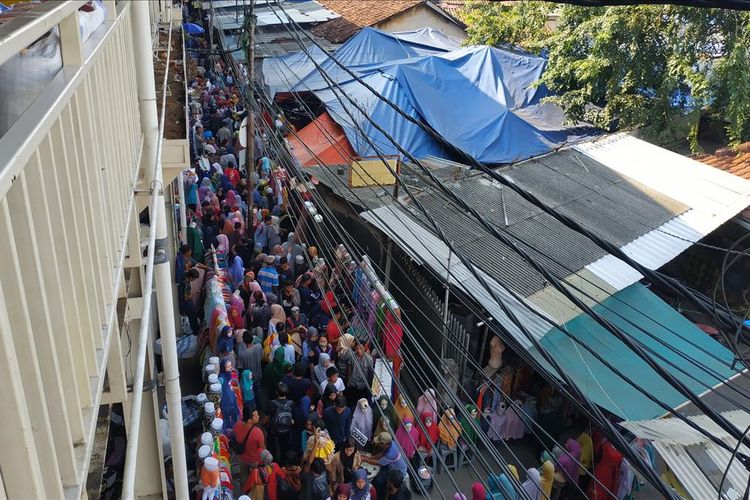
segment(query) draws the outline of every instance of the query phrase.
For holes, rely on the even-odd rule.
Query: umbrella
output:
[[[205,33],[205,32],[204,28],[196,24],[192,23],[184,23],[183,25],[183,29],[189,34],[201,34]]]

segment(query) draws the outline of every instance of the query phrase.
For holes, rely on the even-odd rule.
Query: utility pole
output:
[[[255,6],[256,0],[251,1],[250,15],[246,16],[245,23],[246,34],[245,57],[248,70],[247,87],[247,102],[246,149],[245,166],[248,184],[247,195],[247,202],[248,210],[246,227],[249,232],[253,227],[253,192],[255,188],[251,174],[255,167],[254,157],[255,153],[255,126],[253,108],[255,98],[254,77],[255,13]]]
[[[214,30],[215,12],[213,2],[213,0],[210,0],[209,19],[209,41],[210,45],[209,50],[209,55],[210,67],[206,69],[213,72],[214,62]]]

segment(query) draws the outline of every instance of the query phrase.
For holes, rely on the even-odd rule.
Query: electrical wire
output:
[[[668,289],[694,301],[707,314],[712,314],[711,309],[693,298],[690,291],[678,283],[673,283],[664,279],[658,274],[651,271],[632,259],[621,249],[596,235],[571,218],[548,206],[529,191],[523,189],[504,174],[499,174],[486,166],[464,151],[452,144],[435,130],[427,124],[410,116],[397,105],[376,90],[324,48],[292,19],[286,16],[290,20],[289,25],[295,28],[295,35],[299,38],[300,31],[325,55],[377,98],[388,105],[409,122],[414,124],[423,130],[440,144],[467,160],[472,165],[488,175],[495,180],[505,185],[524,198],[575,231],[582,234],[602,248],[640,272],[643,276],[648,276],[652,281]],[[374,128],[390,140],[400,152],[414,161],[413,157],[406,152],[378,125],[353,101],[354,106]],[[283,27],[292,35],[292,30],[280,18],[271,4],[274,3],[284,13],[284,8],[278,1],[274,0],[267,5],[281,22]],[[310,59],[321,74],[325,72],[320,66],[310,55],[308,50],[300,39],[298,43],[301,49]],[[341,90],[339,85],[335,82],[328,82],[330,87],[336,86]],[[356,122],[352,116],[352,121],[356,126]],[[422,168],[418,160],[416,164]],[[728,425],[726,421],[721,425]],[[345,110],[346,106],[342,103]]]
[[[554,365],[555,364],[554,361],[552,361],[550,362]],[[406,188],[407,188],[407,192],[408,190],[408,189],[407,186],[403,186]],[[440,230],[436,228],[438,231]],[[548,361],[550,361],[549,358]],[[558,370],[559,372],[559,367]],[[319,69],[320,69],[320,68],[319,67]],[[416,201],[416,200],[415,199],[415,201]],[[491,293],[492,293],[492,292],[491,291]],[[501,305],[502,305],[502,304],[501,303]],[[507,312],[506,313],[507,315]]]
[[[637,344],[614,325],[595,311],[560,284],[558,280],[545,268],[528,255],[528,253],[487,223],[485,219],[472,208],[466,204],[449,189],[441,185],[442,190],[453,198],[499,240],[509,246],[520,255],[551,284],[571,301],[599,324],[612,333],[632,351],[642,359],[658,374],[685,396],[722,428],[732,435],[739,438],[740,434],[738,430],[721,415],[714,411],[684,384],[673,376],[657,363]],[[433,174],[399,144],[379,125],[369,117],[359,104],[346,94],[336,83],[331,80],[319,64],[311,58],[312,62],[328,82],[332,90],[335,86],[356,110],[362,113],[375,129],[386,137],[404,155],[413,163],[419,166],[434,182],[438,183]],[[296,36],[303,51],[308,51],[297,35],[287,28],[290,34]],[[346,106],[340,101],[345,110],[348,114]],[[270,8],[279,16],[269,3]],[[576,229],[581,232],[582,228]]]
[[[514,401],[508,397],[505,393],[502,393],[504,397],[508,399],[509,405],[510,406],[516,406],[516,408],[514,408],[517,412],[521,412],[528,418],[530,418],[530,416],[523,411],[523,409],[519,406],[515,404],[515,401]],[[463,388],[459,381],[456,378],[457,386],[460,387],[463,389]],[[576,462],[579,466],[580,464],[571,454],[570,456],[571,458],[576,461]],[[470,399],[471,399],[467,392],[466,394],[469,400]],[[314,155],[314,153],[307,148],[310,153]],[[450,374],[455,380],[455,375],[454,377],[452,373]],[[487,380],[491,382],[488,377]],[[331,219],[335,221],[335,218]],[[542,429],[545,433],[547,432]],[[429,344],[427,344],[428,346],[429,348]],[[480,369],[480,373],[482,373],[481,371]],[[548,435],[548,437],[552,437],[550,436]],[[585,492],[581,492],[584,493],[585,495]],[[548,449],[547,449],[548,451],[550,450]],[[567,454],[567,449],[566,452]]]
[[[379,352],[382,352],[382,348],[379,347],[373,333],[369,331],[368,330],[368,334],[373,342],[375,342],[375,345],[378,345],[378,348]],[[483,458],[479,452],[478,448],[472,451],[475,453],[475,454],[483,459]],[[337,299],[338,304],[337,304],[345,314],[345,310],[346,310],[342,305]],[[352,304],[352,310],[357,311],[356,307]],[[429,380],[428,376],[424,375],[424,379],[422,380]],[[330,243],[329,241],[329,245],[332,247],[336,244],[334,243]],[[396,380],[395,374],[392,374],[393,379]],[[491,470],[490,466],[486,466],[487,470]],[[477,472],[477,477],[479,477],[481,481],[481,476]],[[384,354],[380,355],[385,359],[387,359]],[[400,389],[400,391],[405,393],[404,389]],[[309,263],[311,268],[312,266],[310,261]],[[412,413],[416,413],[415,409]],[[469,464],[474,468],[473,464]],[[308,262],[309,261],[309,257],[305,257],[308,258]],[[425,432],[424,428],[422,432]],[[394,431],[394,436],[395,434],[395,429]],[[439,456],[438,458],[442,460]],[[504,465],[500,464],[502,468],[502,466]],[[446,470],[448,470],[446,466]],[[476,473],[476,468],[475,471]]]
[[[478,453],[478,450],[476,450],[476,453]],[[271,137],[274,137],[272,134]],[[490,470],[489,467],[488,470]],[[472,466],[473,468],[473,463]],[[480,454],[479,456],[481,456]]]

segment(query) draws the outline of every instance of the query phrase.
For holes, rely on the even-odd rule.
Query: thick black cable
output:
[[[475,447],[475,449],[470,450],[477,455],[476,456],[480,457],[481,460],[484,461],[484,458],[479,451],[479,449]],[[482,482],[482,475],[480,475],[474,466],[471,462],[470,465],[474,470],[477,474],[477,476]],[[423,381],[424,380],[429,380],[429,378],[427,374],[422,372],[420,375]],[[491,471],[493,469],[485,462],[485,468],[487,471]],[[455,403],[460,409],[465,410],[460,406],[461,402],[457,400],[456,399]],[[350,303],[351,306],[352,304],[352,309],[353,311],[357,311],[357,309],[355,305]],[[516,461],[520,463],[520,462],[513,452],[509,448],[509,451],[513,454],[516,459]],[[335,243],[331,244],[331,240],[327,240],[331,247],[335,246]],[[374,334],[368,330],[368,335],[372,338]],[[502,464],[504,463],[497,462],[501,467],[506,467]],[[446,466],[446,469],[450,475],[449,469],[448,470]],[[481,432],[481,430],[477,429],[477,432]],[[437,418],[440,415],[436,415]],[[382,356],[386,359],[384,355]],[[394,378],[395,380],[395,376],[394,374]],[[402,388],[402,392],[404,392]],[[340,302],[339,305],[341,305]],[[338,298],[337,301],[338,303]],[[471,449],[471,444],[470,447]]]
[[[599,409],[584,396],[570,378],[561,368],[557,362],[540,346],[538,342],[518,319],[515,314],[496,294],[470,264],[466,263],[459,252],[457,255],[477,279],[495,299],[505,314],[520,328],[522,332],[534,345],[547,362],[554,367],[569,386],[577,392],[578,397],[572,400],[583,405],[583,401],[590,411],[597,415],[601,426],[608,431],[610,437],[619,445],[621,450],[632,459],[632,463],[637,464],[637,468],[667,497],[671,497],[672,493],[661,481],[651,467],[629,449],[625,441],[606,419]],[[447,241],[439,227],[417,199],[412,194],[405,182],[403,188],[422,212],[423,211],[443,241]],[[539,371],[543,373],[547,371],[529,355],[529,365],[540,367]],[[396,178],[400,179],[381,155],[381,159],[386,167]],[[296,39],[300,47],[305,47],[297,35],[287,28],[288,32]],[[277,18],[281,19],[271,5],[269,5]],[[320,67],[315,61],[311,59],[320,72]],[[518,349],[519,355],[523,352],[527,354],[524,349]],[[514,338],[511,345],[517,344]],[[344,105],[344,109],[348,114],[348,109]],[[322,72],[323,76],[327,78],[327,74]],[[451,250],[456,252],[449,243]],[[330,83],[332,91],[334,85]],[[334,92],[341,103],[339,96]],[[416,160],[411,157],[412,161]],[[390,136],[386,135],[391,140]]]
[[[515,401],[502,391],[492,380],[485,376],[485,378],[490,384],[495,386],[494,387],[504,398],[508,402],[509,406],[513,407],[517,412],[523,413],[526,417],[530,419],[533,424],[539,426],[523,409],[523,408],[516,404]],[[472,398],[470,397],[461,383],[452,373],[448,374],[455,380],[456,380],[457,386],[461,388],[464,392],[469,400]],[[575,461],[577,465],[582,466],[578,460],[567,452],[565,448],[561,446],[561,448],[565,454],[567,454],[571,459]],[[541,430],[555,443],[555,439],[547,433],[544,429],[540,427]],[[534,435],[540,442],[544,446],[540,438],[532,428],[531,431]],[[303,143],[302,143],[306,148],[313,156],[318,156],[313,152]],[[433,351],[433,355],[437,357],[437,355],[432,348],[428,344],[428,348]],[[332,219],[336,222],[338,222],[332,214],[331,213]],[[585,496],[585,493],[578,487],[579,491],[581,491]],[[599,482],[595,477],[594,476],[594,481]],[[479,367],[479,373],[483,373]],[[615,496],[611,492],[607,492],[611,494],[609,495]],[[545,447],[546,451],[550,451],[549,449]],[[589,474],[592,474],[588,471],[585,471]],[[436,376],[440,376],[440,375],[436,373]],[[325,204],[323,201],[323,207]],[[481,418],[485,418],[483,415]],[[452,343],[456,344],[451,340]],[[341,229],[343,230],[343,226]],[[602,485],[606,489],[607,488]],[[339,225],[340,227],[340,222]],[[559,444],[561,443],[556,443]],[[512,454],[512,449],[511,452]],[[408,300],[408,296],[407,297]]]
[[[393,370],[389,367],[389,371],[391,371],[391,374],[393,379],[399,387],[399,391],[406,393],[403,388],[399,383],[398,379],[396,377],[394,372],[393,374]],[[373,333],[368,330],[368,336],[370,336],[373,341],[374,345],[378,347],[379,350],[382,354],[382,350],[376,340]],[[337,304],[341,309],[344,314],[346,314],[346,310],[341,303],[337,296],[334,295],[334,298]],[[455,487],[458,488],[458,486],[455,481],[450,474],[450,470],[445,467],[446,471],[448,471],[449,476]],[[349,300],[351,306],[352,304],[352,311],[357,312],[358,312],[357,308],[351,303],[351,299],[347,294],[346,296]],[[312,269],[312,262],[310,261],[308,256],[306,254],[306,258],[308,258],[308,263]],[[478,472],[474,469],[479,479],[482,480],[482,476],[478,474]],[[436,459],[442,461],[442,458],[438,456]],[[277,150],[281,149],[282,151],[283,149],[284,148],[280,148],[277,144]],[[269,134],[269,137],[274,137],[275,139],[275,135]],[[387,359],[384,354],[380,355],[385,359]],[[335,243],[330,245],[331,247],[335,247]],[[395,435],[395,430],[394,428],[392,434]],[[422,431],[426,433],[426,431],[423,427]],[[479,453],[478,449],[476,449],[475,453]],[[421,421],[418,425],[422,426]],[[442,465],[447,466],[447,463]],[[487,465],[487,469],[490,470],[490,469]],[[302,210],[301,206],[299,210]],[[413,413],[416,413],[415,409]],[[440,416],[436,415],[436,418]],[[471,463],[472,467],[473,469],[473,463],[472,465]],[[415,477],[417,477],[416,474]],[[334,269],[333,267],[332,270]],[[437,426],[437,421],[436,424]]]
[[[559,282],[546,268],[542,266],[529,256],[527,252],[499,232],[471,207],[464,202],[449,189],[439,183],[432,173],[398,143],[384,129],[368,116],[361,106],[343,91],[337,83],[332,81],[325,71],[313,58],[310,59],[331,87],[336,87],[342,94],[372,125],[375,129],[386,137],[405,156],[413,163],[420,167],[431,180],[440,186],[443,191],[454,199],[500,241],[511,247],[514,251],[520,255],[552,285],[599,324],[612,333],[631,350],[644,360],[654,371],[667,381],[729,434],[739,439],[740,433],[732,424],[706,404],[686,386],[657,363],[640,348],[635,342],[564,287]],[[287,28],[288,32],[298,39],[299,46],[309,55],[309,51],[305,48],[298,35]],[[277,17],[281,19],[269,3],[269,6]],[[344,109],[348,113],[347,107],[341,102]],[[356,127],[356,120],[350,116]]]
[[[584,235],[599,246],[663,287],[693,301],[707,314],[711,315],[712,311],[700,302],[695,300],[689,290],[677,283],[673,283],[663,279],[660,275],[643,266],[630,257],[621,249],[593,233],[571,218],[548,206],[536,196],[517,185],[511,178],[504,174],[500,174],[489,168],[464,151],[452,144],[440,134],[427,124],[408,115],[397,105],[380,93],[342,63],[331,53],[325,49],[296,23],[293,19],[289,18],[290,23],[297,32],[301,31],[316,46],[355,80],[369,91],[376,97],[387,104],[406,120],[416,125],[426,132],[439,143],[450,150],[455,151],[458,155],[495,180],[507,186],[524,198],[575,231]],[[320,72],[324,71],[310,55],[308,50],[300,39],[299,46],[308,56]],[[368,115],[355,105],[365,118],[372,123],[384,136],[389,137],[387,133],[370,119]],[[278,8],[284,11],[278,0],[274,0]],[[291,33],[289,27],[281,20],[283,26]],[[269,2],[269,7],[276,13]]]
[[[652,338],[688,361],[694,364],[695,366],[714,378],[721,383],[725,382],[726,378],[718,374],[668,343],[653,334],[652,334],[639,325],[634,323],[614,310],[614,313]],[[646,347],[649,352],[655,355],[687,376],[691,378],[710,391],[715,391],[714,387],[709,385],[695,377],[659,354]],[[703,349],[691,340],[684,337],[667,326],[662,324],[657,320],[645,316],[650,320],[673,333],[698,349]],[[297,97],[296,92],[292,92],[292,96],[298,104],[307,109],[310,119],[314,120],[314,116],[307,106],[305,102]],[[716,392],[720,397],[739,407],[744,407],[743,405],[719,392]],[[573,285],[575,289],[592,299],[594,299],[591,295],[578,288]],[[725,362],[711,353],[706,353],[721,363]],[[731,389],[746,397],[750,396],[744,394],[732,385]],[[603,291],[606,291],[596,284],[587,279],[590,283]],[[329,142],[335,147],[337,143],[329,137]],[[326,135],[324,130],[316,123],[317,128]],[[553,259],[557,264],[567,268],[567,266]],[[629,307],[637,311],[631,304],[624,303]],[[343,156],[350,156],[345,152],[343,153],[339,152]],[[285,79],[287,85],[291,85],[289,81]],[[526,243],[516,237],[522,244]],[[279,72],[279,75],[283,77],[283,73]],[[282,62],[289,68],[283,60]],[[278,61],[275,62],[278,66]],[[568,271],[573,272],[573,269]]]
[[[667,342],[638,325],[616,311],[612,311],[619,317],[640,330],[653,339],[691,363],[721,383],[726,382],[726,378],[718,374],[703,364],[679,350]],[[714,387],[696,378],[690,373],[675,364],[652,349],[644,346],[647,351],[665,362],[688,377],[697,382],[709,391],[715,392],[720,398],[724,399],[734,405],[747,410],[747,407],[735,400],[721,393],[716,391]],[[697,348],[701,347],[684,337],[667,326],[660,323],[656,320],[646,317],[650,320],[670,331]],[[589,297],[593,300],[592,296],[583,290],[571,284],[573,288]],[[305,102],[295,97],[295,100],[304,107]],[[724,361],[714,355],[712,356],[717,360],[724,364]],[[732,389],[739,393],[742,393],[732,385]],[[328,138],[333,146],[335,142]],[[560,263],[555,260],[559,265],[564,266],[564,264]],[[627,305],[635,310],[632,305],[626,304]],[[308,108],[308,113],[312,112]],[[311,113],[310,118],[314,118]],[[596,286],[596,284],[592,282],[592,285]],[[324,132],[319,126],[317,127]]]

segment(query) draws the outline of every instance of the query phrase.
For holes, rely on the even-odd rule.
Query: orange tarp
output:
[[[325,112],[298,132],[297,136],[291,135],[288,139],[293,153],[303,167],[321,164],[332,165],[347,164],[351,163],[351,158],[356,156],[342,128]]]

